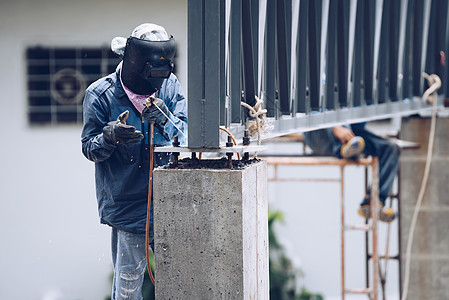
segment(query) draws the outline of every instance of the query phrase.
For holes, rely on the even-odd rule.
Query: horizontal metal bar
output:
[[[345,293],[358,294],[366,294],[371,293],[372,289],[368,288],[369,289],[347,289],[346,288]]]
[[[370,225],[366,224],[362,224],[360,225],[346,225],[344,226],[344,230],[362,230],[367,231],[372,229]]]
[[[303,157],[263,157],[264,161],[265,159],[269,165],[301,165],[308,166],[315,165],[338,166],[355,165],[359,166],[370,165],[372,161],[371,157],[358,159],[359,160],[341,159],[330,157],[323,156],[317,157],[311,157],[305,156]]]
[[[266,139],[293,133],[304,132],[345,124],[386,119],[397,116],[406,116],[421,113],[429,112],[433,109],[430,105],[423,103],[419,97],[414,97],[413,99],[401,101],[384,103],[373,105],[339,109],[339,110],[308,114],[302,114],[298,113],[295,117],[284,116],[278,119],[271,118],[267,118],[268,127],[271,128],[262,132],[261,138]],[[236,139],[242,138],[244,133],[244,126],[235,124],[231,124],[230,130]],[[438,107],[443,107],[444,95],[438,96]]]
[[[271,177],[273,178],[268,178],[268,181],[271,182],[340,182],[340,179],[335,179],[311,178],[285,178]]]
[[[398,254],[394,256],[384,256],[386,255],[380,256],[379,254],[378,258],[381,259],[391,259],[398,260],[400,259],[400,255]],[[368,254],[367,257],[369,259],[373,258],[372,257],[372,255]]]
[[[222,153],[242,153],[246,152],[251,153],[266,150],[267,147],[263,146],[254,146],[256,145],[248,146],[241,146],[237,145],[237,146],[228,147],[212,148],[197,148],[177,147],[169,146],[155,147],[154,152],[201,152]]]

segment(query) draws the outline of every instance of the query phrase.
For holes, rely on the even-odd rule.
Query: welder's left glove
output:
[[[170,140],[168,136],[164,130],[165,125],[169,116],[169,111],[163,100],[155,97],[151,97],[147,102],[145,107],[142,112],[142,118],[154,124],[156,128],[158,128],[161,134],[168,140]]]

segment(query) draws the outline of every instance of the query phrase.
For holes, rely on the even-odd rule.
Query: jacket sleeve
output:
[[[170,112],[169,118],[172,122],[168,121],[165,126],[164,130],[168,135],[171,141],[174,137],[174,136],[178,135],[179,141],[181,145],[186,145],[187,141],[186,137],[187,135],[187,101],[183,93],[182,87],[174,74],[170,79],[172,79],[167,85],[167,90],[165,102]],[[179,131],[176,127],[177,127],[183,132],[179,134]],[[173,123],[177,126],[175,127]]]
[[[106,126],[109,121],[108,116],[108,108],[101,100],[101,95],[99,95],[92,90],[87,90],[84,100],[83,107],[83,128],[81,137],[82,147],[82,152],[86,158],[94,162],[100,162],[109,158],[113,152],[116,146],[113,144],[106,141],[103,136],[103,127]]]

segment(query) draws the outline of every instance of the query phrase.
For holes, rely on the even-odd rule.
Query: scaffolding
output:
[[[368,178],[371,177],[371,192],[370,210],[373,211],[373,204],[377,203],[379,178],[377,157],[367,157],[356,160],[348,159],[339,159],[335,157],[282,154],[262,154],[261,158],[267,161],[267,164],[273,167],[271,174],[268,178],[268,182],[335,182],[340,184],[340,196],[341,222],[340,226],[341,234],[341,298],[344,300],[346,294],[356,293],[357,294],[366,294],[373,300],[380,299],[379,289],[382,293],[382,299],[386,299],[385,290],[387,266],[386,263],[382,273],[380,261],[386,262],[390,259],[397,260],[398,264],[398,279],[399,295],[402,294],[401,254],[400,198],[400,168],[397,174],[397,187],[395,192],[389,195],[390,203],[390,208],[393,204],[393,200],[396,200],[398,208],[396,222],[398,222],[398,229],[397,233],[398,241],[398,252],[394,255],[389,255],[388,251],[388,247],[390,236],[390,222],[388,225],[387,245],[383,255],[379,253],[378,244],[378,218],[376,213],[371,219],[366,219],[364,224],[350,225],[345,222],[345,193],[344,189],[345,181],[344,171],[347,166],[364,167],[365,183],[365,193],[369,188]],[[360,230],[365,231],[365,288],[347,288],[347,283],[345,279],[345,232],[349,230]],[[279,176],[279,166],[303,166],[307,167],[320,166],[329,166],[339,167],[339,178],[322,176],[318,178],[299,177],[283,177]],[[390,132],[386,135],[403,150],[412,149],[416,149],[420,147],[418,143],[401,140],[399,138],[399,132],[394,133]],[[277,142],[298,143],[302,144],[304,153],[307,152],[303,137],[302,135],[295,134],[270,140],[268,141]],[[370,260],[373,266],[370,269]]]
[[[370,207],[371,211],[378,211],[378,182],[379,178],[378,169],[378,161],[377,157],[369,157],[356,160],[344,159],[329,157],[272,157],[268,156],[263,158],[267,161],[267,164],[274,167],[273,175],[267,181],[307,181],[336,182],[340,183],[341,231],[341,296],[343,300],[345,299],[345,295],[353,293],[358,294],[368,294],[372,300],[378,300],[379,253],[378,255],[378,215],[374,213],[370,221],[365,224],[351,225],[345,223],[345,195],[344,188],[345,180],[344,171],[347,166],[361,166],[371,170],[371,179],[372,177]],[[371,234],[371,259],[373,263],[373,267],[371,271],[371,275],[372,283],[365,288],[347,288],[345,280],[345,232],[349,230],[361,230]],[[279,166],[337,166],[340,170],[340,176],[338,179],[332,178],[280,178],[277,171]]]

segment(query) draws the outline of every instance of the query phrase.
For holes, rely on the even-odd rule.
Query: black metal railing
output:
[[[377,0],[370,1],[339,0],[188,0],[188,60],[189,148],[219,148],[219,126],[226,126],[238,136],[242,136],[249,111],[241,106],[241,100],[254,106],[256,95],[263,100],[272,129],[263,135],[268,137],[345,123],[386,118],[396,115],[410,115],[430,107],[421,101],[421,96],[427,87],[422,72],[439,74],[444,84],[439,92],[441,97],[448,97],[449,63],[444,61],[449,49],[449,5],[447,0]]]

